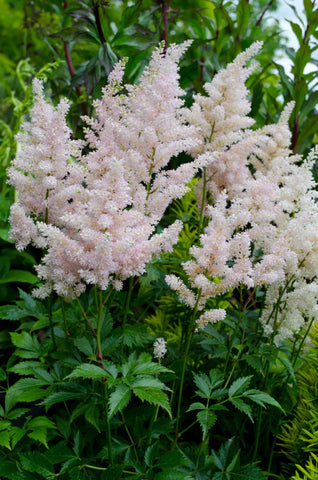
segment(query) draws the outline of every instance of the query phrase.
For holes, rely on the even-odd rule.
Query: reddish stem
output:
[[[164,48],[163,52],[165,56],[166,53],[167,47],[168,25],[168,15],[170,4],[170,0],[166,0],[163,5],[162,7],[163,15],[163,30],[161,38],[164,42]]]
[[[64,41],[64,49],[66,60],[71,77],[75,75],[74,69],[71,58],[68,42]],[[86,102],[81,102],[81,106],[83,114],[86,115],[88,114],[87,106]],[[81,98],[81,90],[79,85],[76,85],[75,89],[78,97]],[[67,6],[67,2],[68,1],[64,0],[64,10],[66,10]]]

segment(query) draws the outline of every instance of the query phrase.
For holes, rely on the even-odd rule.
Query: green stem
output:
[[[98,315],[97,330],[96,335],[97,345],[98,355],[97,353],[97,357],[101,362],[103,359],[101,341],[101,331],[103,320],[103,308],[104,306],[107,302],[111,294],[112,290],[111,287],[108,293],[104,302],[103,301],[102,291],[99,288],[98,293]]]
[[[203,230],[204,212],[206,197],[206,193],[207,187],[206,189],[207,182],[206,171],[206,167],[204,167],[203,170],[203,184],[202,201],[201,205],[199,222],[198,235],[199,240]]]
[[[54,328],[52,316],[52,300],[50,296],[48,299],[48,317],[49,321],[52,340],[54,350],[56,350],[56,340],[54,330]]]
[[[312,325],[314,321],[314,319],[313,317],[309,324],[308,328],[301,342],[300,343],[299,348],[292,363],[293,368],[295,366],[300,353],[302,349],[304,343],[311,329]]]
[[[61,307],[63,319],[65,336],[70,337],[70,334],[67,327],[66,313],[65,312],[64,301],[62,297],[61,300]]]
[[[183,362],[180,382],[177,408],[176,421],[176,433],[175,440],[174,444],[176,444],[178,439],[179,433],[180,413],[181,409],[181,405],[183,390],[185,373],[187,360],[190,348],[190,347],[194,332],[195,320],[199,300],[201,295],[201,291],[199,291],[198,295],[194,309],[192,318],[190,321],[188,330],[187,335],[187,340],[184,357]]]
[[[124,338],[126,326],[128,315],[131,300],[133,288],[133,277],[130,277],[129,283],[129,287],[127,295],[126,300],[124,315],[122,326],[122,338],[121,351],[121,355],[123,355],[124,351]]]
[[[101,362],[103,359],[101,343],[101,331],[103,316],[103,304],[102,293],[100,289],[98,292],[98,299],[99,303],[98,314],[97,333],[96,337],[97,343],[97,348],[98,352],[97,357]]]
[[[108,388],[107,379],[104,384],[105,392],[105,399],[106,403],[105,408],[106,417],[107,431],[107,442],[109,458],[112,467],[114,465],[112,451],[112,442],[110,424],[108,413],[108,405],[109,401]]]
[[[263,408],[259,407],[259,412],[257,420],[257,425],[256,436],[252,461],[253,463],[256,459],[258,450],[260,435],[262,419],[262,409]]]
[[[132,446],[133,447],[137,462],[140,462],[136,448],[136,443],[135,443],[129,430],[123,413],[121,412],[120,411],[122,418],[123,424],[127,434]]]
[[[86,314],[77,295],[75,295],[75,298],[80,308],[81,312],[87,323],[94,337],[96,338],[97,335],[95,330],[92,325]]]
[[[188,335],[184,357],[181,376],[180,383],[178,401],[177,409],[176,422],[176,439],[178,436],[180,418],[180,414],[182,397],[184,382],[185,372],[187,359],[193,335],[193,331],[189,328]]]

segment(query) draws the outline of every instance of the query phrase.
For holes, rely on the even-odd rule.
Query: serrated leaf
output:
[[[37,416],[39,417],[32,418],[27,424],[27,428],[31,429],[42,428],[48,428],[55,429],[57,428],[54,422],[53,422],[46,417],[42,416]]]
[[[284,411],[283,410],[280,404],[272,397],[268,394],[264,392],[256,391],[257,392],[256,394],[254,390],[252,393],[246,392],[246,398],[248,398],[252,401],[259,404],[259,405],[264,406],[264,404],[266,404],[274,406],[278,408],[282,411]]]
[[[10,439],[10,435],[8,431],[1,431],[0,434],[0,445],[7,448],[7,449],[11,450]]]
[[[240,472],[236,476],[237,480],[264,480],[264,475],[261,469],[255,465],[253,464],[249,464],[240,467]]]
[[[138,387],[134,387],[133,390],[134,394],[142,401],[146,401],[152,404],[157,405],[166,410],[171,419],[172,417],[171,410],[168,398],[166,394],[161,389],[151,388]]]
[[[262,360],[259,356],[246,354],[242,356],[242,359],[246,361],[248,364],[250,366],[255,370],[258,372],[261,372],[263,368],[263,365]]]
[[[6,415],[6,418],[9,420],[14,420],[20,417],[28,412],[29,412],[30,409],[26,408],[18,408],[13,410]]]
[[[0,381],[5,381],[7,379],[7,375],[4,369],[0,368]]]
[[[131,384],[131,388],[137,387],[154,388],[163,389],[167,389],[167,388],[164,383],[159,380],[158,378],[153,377],[149,375],[138,375]]]
[[[2,458],[1,459],[1,473],[6,479],[8,478],[9,480],[13,479],[14,480],[18,480],[17,473],[18,475],[17,466],[15,462],[13,462],[7,461]]]
[[[45,394],[47,392],[39,387],[44,386],[47,384],[41,380],[32,378],[19,379],[13,386],[12,386],[7,390],[5,400],[5,409],[7,413],[15,405],[20,401],[27,402],[31,402],[42,398]]]
[[[10,431],[11,439],[11,444],[13,449],[14,449],[17,443],[26,435],[27,431],[27,430],[17,427],[11,427]]]
[[[45,428],[37,428],[37,429],[27,433],[27,436],[32,439],[39,442],[48,448],[47,441],[47,429]]]
[[[75,346],[83,353],[88,357],[92,357],[94,355],[94,351],[92,346],[90,342],[86,337],[81,337],[83,338],[76,338],[74,341]]]
[[[169,373],[173,372],[160,364],[152,362],[148,362],[139,364],[134,367],[130,372],[134,375],[140,375],[138,374],[148,375],[160,373],[164,372]]]
[[[224,376],[219,370],[213,369],[214,370],[210,370],[209,375],[211,384],[210,386],[211,390],[215,390],[214,389],[222,384],[224,380]]]
[[[109,399],[109,416],[111,417],[117,413],[117,411],[121,411],[122,409],[126,407],[130,400],[131,396],[131,392],[128,386],[122,384],[117,386],[115,391],[110,394]]]
[[[160,443],[156,442],[154,444],[149,446],[146,450],[144,458],[145,462],[148,467],[151,467],[154,463],[155,460],[158,453],[159,444]]]
[[[205,409],[200,411],[197,413],[197,418],[201,427],[203,435],[203,438],[205,438],[208,431],[212,428],[215,423],[217,419],[217,415],[212,411],[209,409]]]
[[[234,381],[230,387],[229,390],[229,397],[237,396],[241,394],[244,390],[248,388],[250,382],[253,376],[251,375],[252,376],[241,377]]]
[[[160,457],[156,464],[156,468],[166,469],[170,471],[170,470],[174,468],[186,466],[190,464],[190,462],[181,452],[177,450],[172,450],[174,451],[169,451],[160,456]]]
[[[49,476],[54,474],[54,468],[50,461],[46,457],[45,455],[39,452],[34,452],[26,454],[19,454],[20,459],[22,466],[25,470],[39,474],[45,477]]]
[[[296,384],[296,379],[293,366],[288,358],[283,352],[279,352],[277,359],[284,365],[288,372],[294,384]]]
[[[82,397],[83,393],[77,392],[73,392],[63,391],[61,392],[55,392],[51,394],[48,395],[41,403],[41,405],[45,405],[48,408],[53,405],[57,403],[64,402],[68,400],[80,398]]]
[[[63,462],[68,459],[72,457],[74,457],[74,453],[69,449],[66,442],[62,441],[57,444],[53,446],[50,446],[49,450],[46,452],[46,456],[49,461],[54,464]]]
[[[203,403],[199,402],[195,402],[191,404],[187,411],[187,412],[195,410],[202,410],[206,408],[206,407]]]
[[[228,389],[224,388],[220,389],[217,389],[213,391],[210,395],[210,399],[216,399],[214,398],[220,399],[228,395]]]
[[[199,390],[195,392],[197,395],[202,397],[205,398],[209,398],[211,389],[210,386],[210,380],[208,376],[206,374],[202,373],[203,374],[194,374],[194,380],[195,384]]]
[[[22,309],[15,305],[2,305],[4,306],[0,306],[0,319],[9,320],[16,321],[14,320],[19,320],[29,315],[28,311]]]
[[[30,358],[36,358],[40,356],[41,352],[41,345],[35,336],[31,336],[28,332],[24,331],[22,333],[12,332],[10,334],[12,342],[15,346],[22,350],[22,351],[15,352],[19,355],[23,357],[24,353],[23,350],[27,350],[34,355]]]
[[[149,342],[153,341],[153,337],[148,331],[146,326],[141,324],[137,325],[126,325],[125,332],[123,336],[123,343],[129,347],[142,347]]]
[[[100,410],[96,404],[92,404],[87,407],[84,415],[86,420],[94,426],[99,433],[100,431],[100,427],[99,429],[100,423],[99,418],[100,414]]]
[[[238,398],[232,398],[230,397],[229,399],[232,404],[239,410],[248,416],[253,423],[254,421],[252,417],[251,407],[245,403],[242,399]]]
[[[76,367],[71,374],[68,375],[64,378],[66,379],[81,378],[93,380],[100,380],[100,382],[103,378],[107,377],[107,371],[102,368],[96,365],[87,363],[85,363]]]
[[[10,372],[16,373],[20,375],[24,375],[28,376],[33,374],[34,370],[34,368],[40,367],[42,366],[41,362],[37,361],[34,361],[30,360],[32,361],[22,361],[7,370]]]

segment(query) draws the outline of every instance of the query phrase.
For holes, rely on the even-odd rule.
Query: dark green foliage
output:
[[[301,359],[287,342],[279,349],[264,336],[258,320],[264,298],[262,288],[255,291],[252,309],[243,311],[235,291],[210,301],[208,308],[227,308],[227,317],[222,326],[210,325],[192,337],[191,349],[183,364],[191,322],[191,310],[180,303],[164,282],[167,272],[183,276],[181,264],[190,258],[189,247],[197,242],[199,213],[193,190],[169,207],[162,224],[180,218],[185,225],[174,253],[152,260],[143,276],[128,283],[121,292],[104,292],[105,305],[102,315],[98,315],[97,293],[93,287],[78,300],[56,299],[41,302],[30,295],[38,280],[33,269],[38,251],[17,252],[9,238],[8,212],[16,194],[6,183],[6,170],[17,151],[16,134],[27,117],[31,104],[31,82],[34,77],[42,78],[54,104],[63,96],[69,96],[71,104],[69,121],[76,138],[83,137],[83,114],[92,113],[92,99],[100,96],[109,74],[118,59],[129,56],[124,80],[136,83],[149,59],[153,48],[160,40],[179,43],[191,37],[194,41],[180,64],[181,87],[186,91],[185,101],[188,106],[194,92],[203,92],[203,84],[257,39],[265,43],[258,59],[260,66],[248,80],[251,97],[251,115],[259,126],[276,121],[284,105],[291,100],[296,101],[291,120],[294,152],[305,153],[317,140],[318,125],[316,73],[305,70],[308,63],[316,67],[318,11],[316,1],[304,0],[305,21],[290,22],[299,44],[298,51],[285,47],[286,40],[281,36],[279,22],[268,22],[269,15],[277,6],[277,1],[263,0],[226,2],[221,0],[139,0],[135,1],[59,0],[0,0],[0,26],[3,40],[0,55],[0,92],[1,96],[0,149],[0,478],[6,480],[30,480],[58,478],[62,480],[116,480],[123,479],[176,480],[259,480],[271,478],[317,479],[318,417],[317,337]],[[152,357],[153,341],[163,336],[168,342],[168,355],[159,362]],[[283,47],[293,63],[292,75],[288,76],[276,57]],[[185,369],[183,392],[179,403],[178,394],[183,365]],[[101,348],[99,352],[96,331],[101,320]],[[171,160],[175,167],[187,159],[181,156]]]

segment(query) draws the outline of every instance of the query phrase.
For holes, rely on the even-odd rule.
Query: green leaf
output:
[[[117,412],[122,410],[126,407],[130,400],[131,396],[131,392],[128,386],[122,384],[117,386],[115,391],[109,395],[109,416],[111,417],[117,413]]]
[[[86,408],[85,413],[84,415],[86,420],[94,426],[99,433],[100,431],[100,418],[99,420],[100,414],[100,410],[96,404],[91,404]]]
[[[6,415],[6,418],[9,420],[14,420],[24,415],[31,410],[28,408],[18,408],[13,410]]]
[[[134,394],[142,401],[146,401],[152,404],[157,405],[166,410],[171,419],[172,417],[171,410],[168,398],[166,394],[161,389],[151,388],[138,387],[134,387],[133,390]]]
[[[81,398],[83,395],[83,393],[75,392],[62,391],[60,392],[55,392],[47,396],[41,403],[41,405],[45,405],[48,408],[53,405],[57,403],[64,402],[68,400]]]
[[[7,449],[11,450],[10,439],[10,435],[8,431],[1,431],[0,434],[0,445],[7,448]]]
[[[154,444],[149,446],[146,450],[144,458],[147,466],[150,467],[153,465],[156,458],[158,454],[159,442],[155,442]]]
[[[12,332],[10,334],[13,345],[23,350],[16,351],[16,353],[23,358],[32,358],[36,358],[40,356],[42,351],[41,345],[35,336],[31,336],[28,332],[24,331],[22,333]],[[24,350],[28,351],[28,353],[22,351]],[[32,354],[31,357],[28,356]]]
[[[156,468],[166,469],[170,471],[171,470],[175,468],[180,467],[186,466],[190,464],[190,462],[181,452],[177,450],[172,450],[174,451],[169,451],[160,456],[159,459],[156,464]]]
[[[16,463],[14,462],[7,461],[2,458],[1,459],[1,473],[5,479],[19,480],[18,476],[16,475],[18,474],[17,467]]]
[[[194,380],[195,384],[199,390],[195,392],[197,395],[203,398],[209,398],[211,389],[210,380],[208,376],[206,374],[202,373],[203,374],[194,374]]]
[[[203,435],[203,440],[208,432],[211,428],[212,428],[215,423],[217,419],[217,415],[212,411],[211,410],[206,408],[206,409],[202,410],[197,413],[197,418],[201,427]]]
[[[163,366],[153,362],[148,361],[148,362],[137,364],[131,371],[132,375],[137,375],[141,374],[148,375],[160,373],[164,372],[169,373],[173,372],[172,371]]]
[[[153,341],[153,336],[149,332],[146,326],[142,324],[135,325],[127,325],[125,329],[125,334],[124,332],[123,339],[124,345],[127,345],[129,347],[142,347],[149,342]]]
[[[107,377],[107,373],[106,370],[96,365],[92,364],[85,363],[78,366],[74,369],[72,373],[66,376],[65,379],[81,378],[94,380],[98,380],[100,381]]]
[[[263,368],[263,366],[262,359],[257,355],[253,355],[245,354],[242,356],[242,360],[245,360],[250,367],[251,367],[258,372],[261,372]]]
[[[27,271],[21,270],[11,270],[6,274],[5,278],[0,278],[0,284],[3,284],[15,282],[25,283],[32,284],[39,282],[39,281],[38,277]]]
[[[92,357],[94,354],[94,350],[92,346],[90,341],[85,337],[80,337],[82,338],[76,338],[74,341],[74,345],[83,353],[88,357]]]
[[[43,428],[47,428],[56,429],[56,427],[55,423],[50,420],[46,417],[42,416],[38,416],[30,420],[27,424],[27,428],[30,429]]]
[[[100,63],[102,66],[104,70],[106,76],[107,78],[109,74],[113,68],[113,67],[117,61],[118,60],[116,55],[111,48],[111,46],[107,43],[103,43],[100,47],[98,51],[98,56]]]
[[[46,457],[52,464],[61,463],[70,458],[74,457],[74,453],[68,448],[67,444],[68,443],[63,440],[55,445],[51,446],[51,444],[49,449],[46,453]]]
[[[191,404],[187,411],[187,412],[195,410],[202,410],[206,408],[206,407],[203,403],[199,402],[195,402]]]
[[[282,411],[284,411],[283,410],[280,404],[272,397],[268,394],[267,393],[256,390],[253,390],[245,392],[244,396],[254,402],[264,407],[264,404],[266,404],[274,406],[278,408]]]
[[[302,43],[302,30],[299,24],[295,23],[291,21],[289,21],[289,25],[290,24],[292,29],[298,40],[300,46]]]
[[[5,400],[5,409],[7,413],[12,407],[21,401],[26,402],[32,402],[41,398],[45,395],[46,391],[39,387],[46,385],[46,382],[38,379],[32,378],[27,378],[19,380],[7,390]]]
[[[134,381],[130,384],[132,388],[139,387],[152,388],[163,389],[167,389],[167,388],[163,382],[162,382],[158,379],[149,375],[141,375],[137,377],[136,377]]]
[[[47,429],[45,428],[38,428],[28,433],[27,432],[27,436],[32,439],[39,442],[48,448],[47,441]]]
[[[20,459],[22,466],[25,470],[39,474],[47,477],[54,474],[54,468],[51,462],[47,459],[45,455],[39,452],[34,452],[30,453],[24,454],[19,454]]]
[[[13,449],[14,449],[18,442],[27,434],[27,430],[17,427],[11,427],[10,431],[11,439],[11,444]]]
[[[16,321],[14,320],[19,320],[22,318],[29,316],[29,312],[23,309],[22,309],[15,305],[2,305],[4,306],[0,306],[0,319],[9,320]]]
[[[247,389],[250,382],[253,376],[251,375],[252,376],[242,377],[239,378],[233,382],[229,389],[229,397],[237,396],[243,393],[245,389]]]
[[[236,398],[229,398],[230,402],[239,410],[248,416],[252,422],[254,422],[252,416],[251,407],[245,403],[242,399]]]

